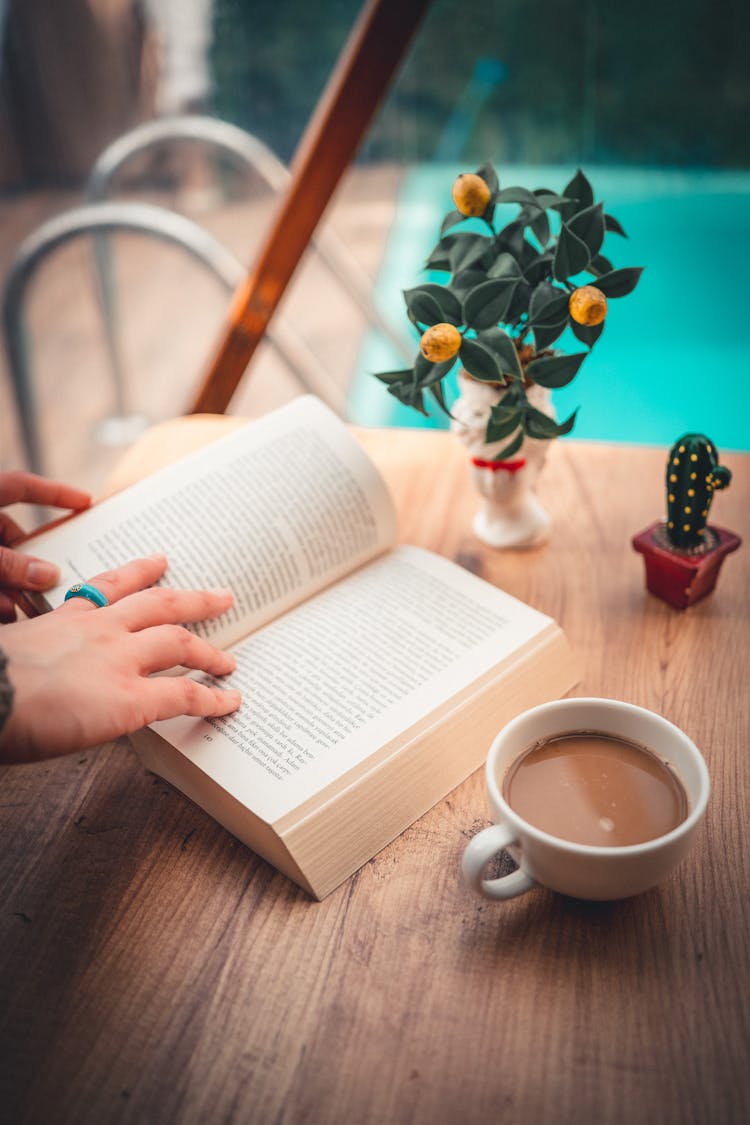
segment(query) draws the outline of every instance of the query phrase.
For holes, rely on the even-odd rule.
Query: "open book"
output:
[[[576,682],[575,663],[555,622],[446,559],[422,549],[398,546],[396,513],[384,481],[348,428],[317,399],[305,396],[194,453],[37,538],[33,550],[61,564],[62,581],[49,600],[58,605],[69,585],[134,557],[164,550],[170,561],[165,583],[179,587],[232,586],[236,603],[222,618],[190,627],[236,655],[237,671],[221,682],[244,693],[240,711],[218,720],[183,718],[160,722],[132,737],[145,766],[170,782],[256,851],[318,899],[327,894],[479,766],[496,731],[518,711],[563,694]]]

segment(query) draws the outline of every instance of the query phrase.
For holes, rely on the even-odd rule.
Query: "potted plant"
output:
[[[425,415],[430,399],[451,418],[451,427],[468,446],[476,484],[485,502],[474,523],[475,532],[494,546],[527,545],[545,539],[550,523],[533,490],[550,440],[573,430],[576,412],[558,423],[551,404],[551,391],[569,384],[602,334],[610,300],[630,294],[639,280],[642,268],[616,268],[601,252],[607,232],[626,237],[622,225],[595,200],[591,183],[580,169],[560,194],[546,188],[500,187],[496,171],[487,163],[475,173],[461,174],[452,185],[455,208],[444,217],[438,242],[426,262],[427,268],[445,275],[441,283],[428,282],[403,292],[408,316],[420,334],[420,347],[412,368],[377,374],[391,395]],[[568,326],[585,349],[565,355],[553,346]],[[443,380],[459,364],[459,398],[448,406]],[[499,204],[518,205],[516,216],[498,230],[494,220]]]
[[[726,488],[731,480],[731,472],[719,463],[716,447],[705,435],[689,433],[678,440],[670,451],[666,467],[667,520],[655,523],[633,538],[633,549],[644,555],[647,587],[649,591],[676,608],[683,609],[711,593],[715,586],[723,559],[740,546],[741,540],[735,533],[723,528],[707,525],[707,519],[714,492]]]

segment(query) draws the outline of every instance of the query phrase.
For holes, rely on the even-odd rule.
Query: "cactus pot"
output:
[[[731,531],[715,526],[708,527],[709,547],[701,552],[679,551],[670,546],[666,535],[664,522],[658,521],[633,538],[632,543],[635,550],[644,556],[647,588],[650,592],[677,609],[684,609],[710,594],[715,587],[724,558],[741,545],[741,538]]]

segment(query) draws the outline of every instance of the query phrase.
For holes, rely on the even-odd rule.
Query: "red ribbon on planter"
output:
[[[489,469],[493,472],[500,470],[506,471],[512,474],[516,473],[526,465],[526,460],[522,458],[510,461],[489,461],[478,458],[472,458],[472,464],[476,467],[485,469]]]

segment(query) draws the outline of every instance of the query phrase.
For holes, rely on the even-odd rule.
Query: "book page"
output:
[[[240,688],[244,703],[235,714],[217,720],[176,719],[154,724],[154,729],[265,821],[271,823],[348,771],[496,665],[549,625],[552,620],[443,558],[415,547],[398,547],[234,646],[238,670],[220,683]]]
[[[236,604],[222,618],[190,627],[219,645],[228,645],[387,548],[395,538],[397,517],[385,484],[360,445],[334,413],[313,396],[305,396],[194,453],[53,530],[36,537],[28,549],[61,565],[62,581],[49,597],[52,605],[60,604],[69,585],[138,557],[162,551],[169,557],[169,569],[162,584],[180,588],[232,587]]]

